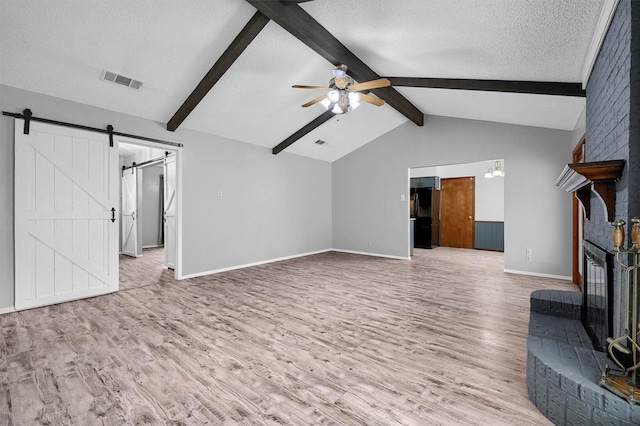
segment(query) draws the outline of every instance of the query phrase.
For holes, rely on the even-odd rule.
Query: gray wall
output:
[[[457,163],[469,163],[502,157],[509,170],[504,178],[505,220],[505,269],[527,273],[566,277],[571,276],[571,195],[555,187],[555,181],[565,165],[571,161],[572,132],[433,116],[427,116],[423,128],[407,123],[391,131],[347,156],[333,163],[333,246],[337,249],[408,258],[409,248],[408,213],[408,168]],[[533,262],[525,262],[526,248],[533,248]]]
[[[152,121],[0,85],[0,107],[1,111],[18,112],[30,107],[35,116],[104,128],[111,123],[116,131],[183,142],[183,274],[194,274],[331,248],[331,164],[285,153],[275,156],[271,154],[271,150],[237,141],[181,129],[172,134],[164,129],[163,124]],[[13,229],[13,118],[0,116],[0,275],[0,310],[13,305],[14,268]]]

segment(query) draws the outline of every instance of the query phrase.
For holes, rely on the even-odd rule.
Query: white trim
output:
[[[155,244],[157,245],[149,245],[145,246],[143,245],[142,249],[156,248],[163,247],[165,246],[161,245]]]
[[[591,74],[603,42],[615,13],[619,0],[605,0],[603,4],[599,19],[589,48],[585,60],[582,71],[582,88],[585,89]]]
[[[297,258],[302,257],[323,253],[334,251],[333,249],[326,249],[317,251],[294,255],[266,260],[262,261],[239,265],[218,269],[190,274],[182,275],[181,279],[186,279],[199,277],[224,272],[256,266]]]
[[[508,269],[504,269],[505,274],[506,273],[510,273],[514,274],[532,276],[546,278],[557,279],[561,280],[572,281],[572,278],[569,276],[565,276],[549,274],[541,273],[526,271],[514,270]]]
[[[411,260],[411,257],[394,256],[376,253],[363,252],[347,250],[337,249],[332,249],[332,252],[333,251],[352,254],[364,255],[368,256],[386,258],[398,260]]]
[[[411,226],[412,220],[410,208],[411,204],[411,168],[407,168],[407,176],[406,189],[407,187],[405,210],[408,212],[409,220],[407,224],[407,231],[406,229],[408,239],[407,242],[407,258],[411,260],[412,252],[416,248],[411,246],[412,239],[411,230]],[[414,244],[415,247],[415,241]]]
[[[184,279],[183,272],[183,197],[183,153],[181,148],[176,151],[176,188],[177,192],[176,199],[176,246],[176,261],[174,275],[177,280],[181,280]]]
[[[13,307],[7,307],[5,308],[0,308],[0,315],[5,314],[16,312],[18,311]]]
[[[355,251],[336,249],[332,248],[317,251],[277,258],[262,261],[239,265],[213,270],[184,275],[183,274],[182,279],[186,279],[193,278],[235,270],[272,263],[297,258],[309,256],[333,251],[345,253],[362,255],[400,260],[411,260],[410,257],[393,256],[375,253],[359,252]]]

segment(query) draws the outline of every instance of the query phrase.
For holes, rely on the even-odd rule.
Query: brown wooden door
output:
[[[475,186],[475,181],[474,177],[460,177],[460,178],[441,179],[441,216],[440,220],[441,232],[441,246],[463,248],[474,248],[475,201],[474,202]]]
[[[574,194],[573,199],[573,247],[572,252],[573,256],[572,263],[572,279],[573,283],[578,285],[582,290],[582,274],[581,270],[582,252],[582,243],[584,236],[584,226],[585,220],[584,211],[581,207],[578,200]],[[573,154],[573,163],[581,163],[585,162],[585,137],[584,135],[578,144],[574,149]]]

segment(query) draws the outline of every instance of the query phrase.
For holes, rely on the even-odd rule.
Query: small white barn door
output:
[[[137,167],[132,167],[122,171],[122,253],[130,256],[137,257],[141,255],[138,251],[138,237],[136,217],[138,213],[137,200]]]
[[[15,309],[23,309],[118,291],[118,224],[114,222],[118,215],[118,148],[109,146],[108,135],[31,121],[29,136],[23,134],[23,120],[15,119]]]
[[[164,210],[163,214],[164,224],[164,244],[165,264],[168,268],[175,269],[176,249],[176,168],[176,154],[169,154],[165,157],[164,168]]]

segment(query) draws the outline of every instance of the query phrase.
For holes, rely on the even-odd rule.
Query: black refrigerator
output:
[[[432,248],[439,245],[439,229],[440,191],[432,187],[416,187],[410,189],[411,203],[410,201],[411,213],[411,217],[415,218],[414,239],[414,248]]]

